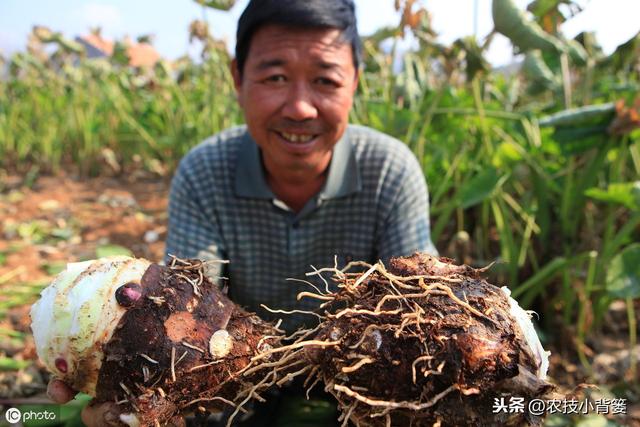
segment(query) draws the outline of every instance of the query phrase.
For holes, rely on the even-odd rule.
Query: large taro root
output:
[[[333,269],[339,288],[337,292],[304,293],[300,295],[323,300],[324,318],[317,329],[304,334],[283,356],[307,359],[313,367],[306,381],[321,382],[338,400],[345,426],[348,420],[359,426],[504,425],[540,424],[541,420],[528,412],[526,404],[531,398],[542,398],[554,388],[545,380],[549,357],[541,346],[528,314],[510,297],[508,289],[495,287],[480,277],[481,271],[465,266],[456,266],[446,259],[417,253],[411,257],[392,259],[387,269],[380,263],[369,267],[365,274],[351,274],[342,270]],[[494,411],[495,398],[509,402],[511,397],[524,399],[523,411]]]
[[[254,383],[260,383],[249,375],[237,375],[249,362],[252,357],[278,343],[281,331],[235,305],[213,284],[205,277],[203,264],[198,261],[174,260],[170,266],[160,266],[144,260],[121,257],[113,257],[69,265],[42,294],[41,299],[31,308],[32,327],[39,357],[55,375],[76,389],[94,396],[97,402],[117,402],[122,412],[121,421],[131,426],[164,424],[175,415],[191,411],[206,413],[209,409],[219,410],[246,400],[249,392],[259,390]]]
[[[508,289],[494,287],[480,277],[482,271],[424,254],[392,260],[389,265],[352,263],[364,267],[364,274],[330,268],[319,270],[312,274],[334,273],[338,291],[332,292],[329,288],[299,294],[320,300],[318,327],[283,338],[283,332],[234,305],[206,278],[202,262],[175,259],[167,268],[125,256],[69,265],[43,293],[41,300],[32,307],[32,324],[38,355],[53,373],[77,389],[89,393],[99,401],[116,401],[122,409],[121,421],[131,425],[162,425],[178,414],[234,407],[236,414],[250,398],[260,398],[259,392],[275,384],[282,385],[294,377],[306,375],[309,389],[320,383],[338,400],[344,425],[350,422],[359,426],[503,425],[538,424],[540,420],[527,412],[526,402],[533,398],[543,398],[553,387],[545,381],[548,360],[528,316],[509,295]],[[494,410],[495,399],[522,398],[525,404],[522,412],[508,413]]]

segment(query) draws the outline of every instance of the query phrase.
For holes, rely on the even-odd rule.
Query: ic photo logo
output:
[[[13,424],[18,423],[21,419],[22,414],[20,410],[17,408],[10,408],[6,411],[5,416],[6,419],[9,424]]]
[[[20,423],[20,422],[24,423],[36,421],[56,421],[59,417],[59,411],[56,410],[56,407],[52,407],[53,410],[27,410],[23,408],[22,410],[15,407],[10,407],[5,413],[5,419],[10,425]]]

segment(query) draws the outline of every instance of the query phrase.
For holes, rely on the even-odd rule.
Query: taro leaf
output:
[[[588,58],[588,54],[586,50],[578,41],[571,39],[565,40],[565,44],[567,48],[569,55],[576,65],[586,65]]]
[[[514,0],[493,0],[492,5],[492,14],[496,31],[506,36],[521,52],[525,52],[534,49],[557,53],[563,52],[565,48],[560,40],[545,32],[536,22],[531,20],[524,12],[520,10]]]
[[[558,143],[561,153],[566,156],[583,153],[604,143],[607,127],[605,126],[591,126],[589,127],[576,128],[570,127],[559,127],[554,130],[552,137]]]
[[[104,257],[115,256],[133,256],[133,253],[128,249],[124,247],[117,245],[111,245],[107,245],[99,246],[96,250],[96,257],[100,258]]]
[[[237,0],[195,0],[201,5],[220,10],[226,11],[232,8]]]
[[[615,298],[636,298],[640,297],[640,244],[636,243],[626,247],[614,257],[609,264],[607,272],[606,285],[607,290],[610,295]]]
[[[560,5],[570,3],[570,0],[535,0],[527,6],[527,10],[536,16],[536,18],[540,19],[549,14],[555,11],[558,11]]]
[[[585,195],[597,200],[610,203],[620,204],[632,210],[640,210],[640,181],[634,181],[636,182],[622,183],[614,183],[609,185],[606,190],[595,188],[591,188],[585,191]]]
[[[605,57],[602,48],[599,44],[596,39],[595,32],[591,31],[583,31],[577,35],[574,39],[577,42],[582,45],[587,52],[588,56],[595,57],[598,61]]]
[[[536,94],[546,89],[553,90],[560,86],[561,82],[554,74],[545,62],[541,53],[539,50],[532,50],[526,53],[522,66],[522,72],[524,75],[531,83],[530,92]]]
[[[463,185],[458,195],[458,202],[462,207],[464,209],[474,206],[491,197],[495,192],[504,182],[507,179],[508,175],[500,176],[495,168],[488,168],[477,175]]]
[[[535,15],[537,21],[546,32],[552,34],[557,33],[560,25],[567,20],[564,15],[559,11],[558,7],[560,3],[566,3],[566,0],[536,0],[529,4],[527,8],[530,11]]]
[[[542,117],[539,121],[539,125],[542,127],[552,126],[557,127],[579,127],[594,126],[600,124],[608,124],[614,116],[616,111],[615,103],[611,103],[591,105],[572,109],[563,110],[548,116]]]
[[[618,46],[614,52],[602,62],[604,66],[611,66],[616,70],[628,69],[638,59],[638,52],[640,49],[640,32],[639,32],[626,42]]]

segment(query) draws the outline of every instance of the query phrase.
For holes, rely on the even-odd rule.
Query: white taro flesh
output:
[[[537,373],[537,377],[544,380],[546,378],[549,365],[549,358],[550,352],[544,350],[531,319],[531,312],[528,312],[521,308],[516,300],[512,298],[510,289],[502,286],[501,290],[508,298],[510,306],[510,313],[516,320],[523,334],[531,352],[536,359],[538,368]]]
[[[115,329],[127,309],[116,301],[116,290],[127,284],[139,284],[143,275],[151,263],[146,260],[120,256],[68,264],[65,270],[58,275],[50,285],[41,292],[41,297],[31,308],[31,324],[37,352],[40,359],[54,375],[77,390],[94,396],[103,356],[102,348],[111,338]]]

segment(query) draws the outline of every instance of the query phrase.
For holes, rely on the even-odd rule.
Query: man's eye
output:
[[[316,82],[321,85],[337,87],[338,85],[338,83],[331,79],[329,78],[321,77],[316,79]]]
[[[286,79],[284,75],[274,75],[266,78],[265,81],[272,83],[281,83],[286,81]]]

